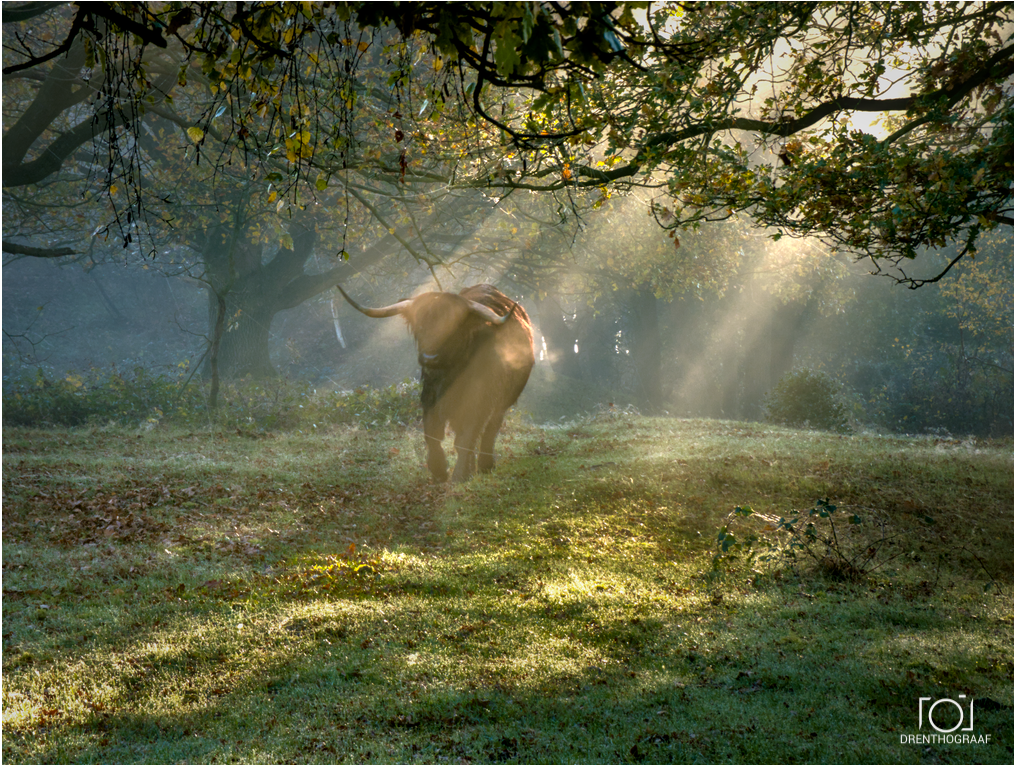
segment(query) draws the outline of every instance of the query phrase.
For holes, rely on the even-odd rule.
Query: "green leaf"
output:
[[[517,27],[513,20],[507,20],[498,24],[495,31],[495,38],[498,42],[494,55],[495,63],[500,74],[507,75],[514,73],[521,60],[519,55],[518,46],[521,42],[516,32]]]

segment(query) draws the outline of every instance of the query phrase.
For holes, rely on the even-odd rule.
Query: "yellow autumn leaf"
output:
[[[193,127],[188,128],[186,132],[189,138],[196,144],[201,142],[204,136],[204,133],[202,129],[196,126],[191,126]]]

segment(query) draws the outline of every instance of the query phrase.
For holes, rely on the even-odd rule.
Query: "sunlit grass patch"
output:
[[[4,433],[4,758],[11,762],[627,762],[829,762],[843,759],[904,763],[929,758],[900,745],[898,733],[913,726],[917,696],[969,694],[1004,706],[1012,700],[1012,581],[986,593],[979,563],[954,556],[961,540],[991,569],[1012,561],[1012,513],[1012,452],[1008,447],[967,449],[867,436],[849,438],[752,425],[624,418],[597,418],[552,429],[518,426],[505,438],[507,456],[494,473],[453,488],[433,483],[414,454],[417,437],[399,428],[251,438],[228,434],[104,432],[99,456],[89,451],[87,430],[40,435]],[[927,514],[941,527],[910,556],[860,580],[836,580],[820,569],[758,568],[739,561],[712,568],[716,534],[733,507],[746,504],[778,514],[816,501],[799,493],[804,480],[848,506],[864,500],[906,530]],[[938,760],[998,761],[1009,755],[1012,708],[979,712],[977,724],[997,740],[976,753],[944,746]],[[134,525],[84,524],[68,503],[94,504],[84,519],[134,514]],[[187,473],[187,453],[213,459]]]

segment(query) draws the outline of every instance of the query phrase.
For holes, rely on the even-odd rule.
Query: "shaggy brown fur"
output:
[[[455,446],[458,455],[451,480],[460,483],[476,471],[487,472],[494,468],[494,443],[507,411],[516,401],[525,386],[534,363],[532,329],[528,315],[522,307],[490,285],[481,284],[466,288],[458,294],[443,292],[425,293],[380,310],[365,310],[347,298],[355,308],[374,317],[403,315],[416,341],[421,368],[423,416],[428,467],[436,479],[444,481],[448,475],[448,464],[441,444],[447,424],[455,435]]]

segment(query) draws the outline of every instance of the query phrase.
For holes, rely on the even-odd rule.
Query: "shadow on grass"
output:
[[[16,585],[4,599],[5,762],[379,762],[585,763],[1012,762],[1012,608],[948,583],[937,591],[881,577],[854,584],[735,572],[716,582],[704,580],[715,519],[705,512],[736,473],[640,459],[636,472],[626,443],[589,432],[526,436],[496,474],[450,490],[427,482],[421,471],[371,481],[360,453],[293,490],[272,479],[248,489],[233,476],[218,476],[195,493],[152,510],[177,538],[125,538],[101,549],[110,562],[56,578],[64,551],[29,501],[16,518]],[[973,733],[990,737],[981,744],[903,744],[900,737],[918,732],[918,698],[956,698],[977,700]],[[14,705],[26,707],[23,719],[6,717]],[[324,466],[321,453],[308,456],[309,466]],[[374,450],[376,464],[392,451]]]
[[[892,593],[845,585],[821,595],[804,593],[799,585],[775,585],[715,600],[692,592],[669,598],[652,590],[626,596],[613,590],[632,578],[625,561],[598,564],[598,582],[613,589],[587,591],[573,568],[536,563],[524,572],[517,557],[480,556],[447,554],[383,573],[372,593],[312,595],[263,594],[239,617],[250,623],[227,640],[204,625],[224,623],[208,598],[185,595],[193,625],[173,630],[174,642],[154,631],[135,638],[134,649],[157,646],[133,658],[134,671],[119,673],[117,683],[126,693],[119,707],[93,711],[70,727],[59,745],[31,753],[39,762],[270,762],[332,760],[340,762],[821,762],[915,762],[923,760],[998,762],[1012,749],[1013,708],[978,709],[976,733],[990,735],[990,744],[936,745],[933,751],[900,743],[900,735],[917,732],[918,697],[955,698],[960,691],[996,690],[1007,672],[1003,631],[995,651],[973,636],[973,619],[945,613],[942,604],[899,604]],[[25,734],[14,732],[11,745],[17,753]],[[140,715],[138,709],[161,709],[159,714]]]

